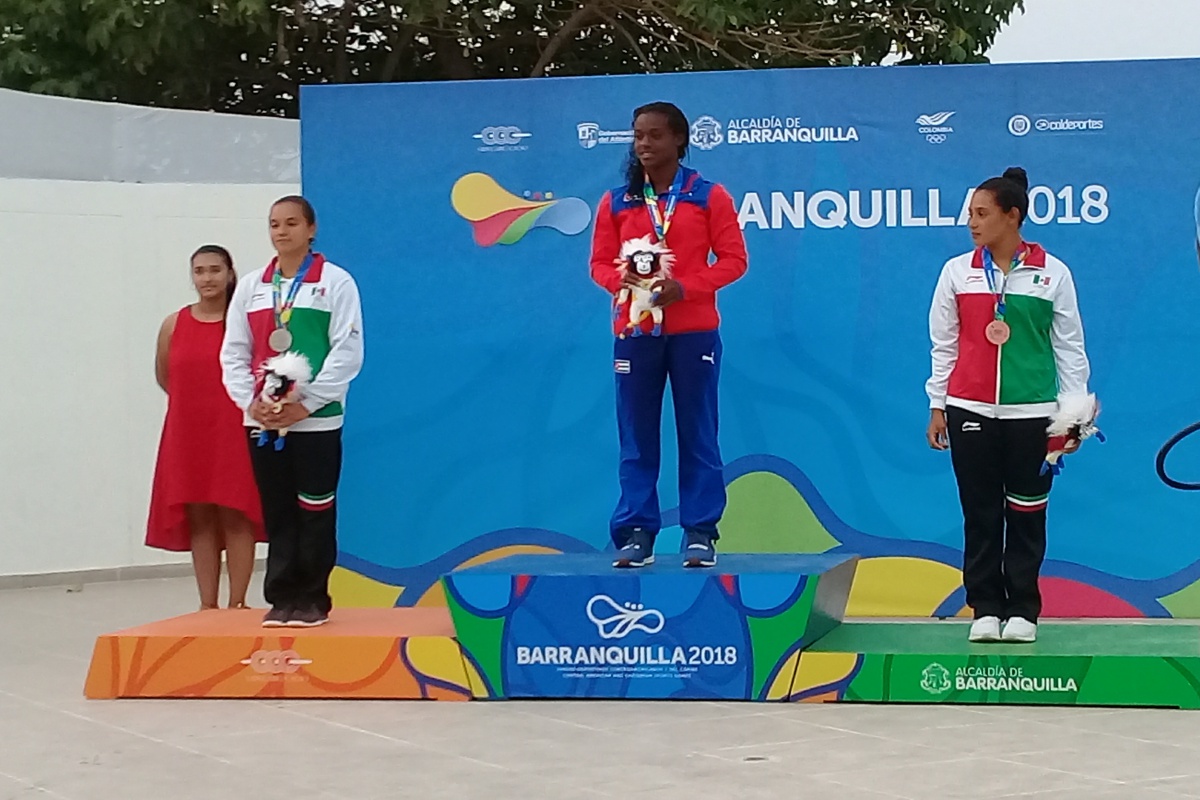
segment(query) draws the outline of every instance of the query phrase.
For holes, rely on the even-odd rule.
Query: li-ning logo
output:
[[[610,597],[602,594],[593,596],[587,603],[586,612],[589,620],[596,625],[600,637],[607,640],[624,638],[634,631],[641,631],[648,634],[656,634],[663,629],[665,622],[663,614],[656,609],[646,609],[643,605],[634,603],[619,604]]]
[[[253,671],[262,674],[292,674],[296,672],[302,667],[313,663],[311,659],[302,659],[296,651],[289,649],[280,651],[258,650],[248,658],[239,662],[244,665],[250,666]]]
[[[981,430],[981,423],[969,421],[964,421],[962,425],[961,430],[965,432],[975,432]]]
[[[945,111],[934,114],[927,114],[919,116],[916,120],[919,132],[924,135],[928,142],[932,144],[940,144],[945,142],[948,134],[953,133],[954,129],[945,123],[957,112],[951,111]]]
[[[922,671],[921,688],[931,695],[940,695],[949,691],[952,687],[949,670],[937,663],[931,663]]]

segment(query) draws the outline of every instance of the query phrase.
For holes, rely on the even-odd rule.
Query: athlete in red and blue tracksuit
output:
[[[718,381],[722,352],[715,292],[741,277],[747,269],[747,252],[732,198],[725,188],[678,164],[687,147],[688,124],[681,111],[667,103],[655,103],[635,111],[635,142],[629,182],[604,194],[597,213],[591,259],[591,277],[616,299],[624,280],[615,265],[624,242],[644,236],[663,240],[674,256],[671,277],[655,285],[664,314],[662,335],[654,335],[650,318],[641,323],[640,335],[616,337],[614,350],[617,414],[620,445],[620,498],[609,527],[618,552],[614,566],[635,567],[653,563],[653,542],[661,526],[658,488],[662,404],[666,381],[670,379],[679,445],[680,523],[685,532],[684,563],[688,566],[714,566],[717,528],[726,504],[723,464],[718,443]],[[614,308],[614,333],[621,334],[628,320],[628,306]],[[650,198],[656,201],[659,214],[651,212]]]

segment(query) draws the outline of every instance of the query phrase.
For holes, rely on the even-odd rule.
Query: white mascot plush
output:
[[[1062,459],[1066,454],[1067,447],[1075,443],[1079,443],[1094,436],[1102,443],[1106,439],[1095,423],[1100,411],[1100,405],[1094,394],[1066,397],[1060,402],[1058,410],[1052,415],[1047,431],[1047,455],[1041,469],[1042,475],[1048,471],[1057,476],[1063,469]]]
[[[648,317],[654,322],[651,336],[661,336],[664,309],[653,304],[659,295],[651,289],[658,280],[670,278],[674,256],[664,243],[652,241],[648,236],[629,240],[623,243],[616,267],[623,280],[631,278],[636,282],[632,285],[628,282],[624,283],[617,296],[615,313],[620,314],[626,303],[629,302],[627,322],[619,335],[622,339],[627,335],[638,336],[642,335],[641,323]]]
[[[279,413],[284,405],[300,401],[303,396],[304,390],[313,377],[310,363],[304,355],[294,352],[286,352],[275,356],[265,362],[261,370],[263,383],[260,395],[261,400],[271,405],[274,413]],[[287,428],[276,431],[274,446],[276,450],[281,450],[284,446]],[[272,431],[261,428],[258,432],[258,446],[265,446],[270,440]]]

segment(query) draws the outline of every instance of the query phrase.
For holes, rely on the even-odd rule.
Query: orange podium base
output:
[[[98,637],[84,689],[87,698],[326,698],[470,700],[471,686],[449,613],[445,608],[335,609],[327,625],[312,629],[260,627],[264,609],[201,611]]]

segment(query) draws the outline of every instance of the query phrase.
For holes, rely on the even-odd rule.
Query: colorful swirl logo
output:
[[[471,223],[475,242],[480,246],[489,247],[498,243],[507,245],[516,243],[531,229],[540,227],[551,228],[569,236],[579,234],[587,228],[591,218],[590,206],[581,199],[572,197],[555,199],[524,199],[506,191],[492,176],[482,173],[470,173],[459,178],[452,188],[451,203],[456,213]]]

